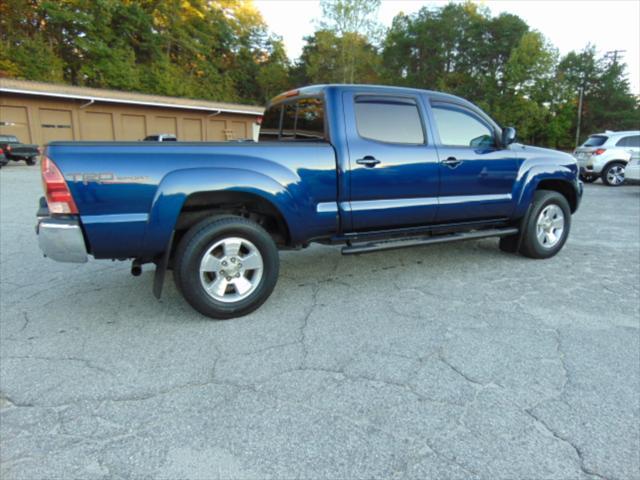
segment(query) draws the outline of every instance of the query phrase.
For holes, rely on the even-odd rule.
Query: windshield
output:
[[[608,138],[607,136],[599,135],[591,135],[587,140],[582,146],[585,147],[594,147],[603,145],[607,140]]]

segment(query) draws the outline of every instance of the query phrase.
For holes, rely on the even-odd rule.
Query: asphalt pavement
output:
[[[33,229],[41,185],[38,168],[12,165],[0,171],[0,478],[7,479],[268,479],[380,478],[389,479],[640,479],[640,187],[608,188],[599,183],[588,185],[565,248],[551,260],[539,261],[500,252],[494,239],[342,257],[338,248],[321,246],[281,254],[281,276],[273,295],[261,309],[245,318],[215,322],[199,315],[181,298],[169,277],[161,302],[152,297],[153,268],[146,268],[141,277],[131,277],[127,262],[93,261],[83,265],[61,264],[41,257]]]

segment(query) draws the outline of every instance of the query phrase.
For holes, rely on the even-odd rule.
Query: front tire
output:
[[[28,166],[34,166],[36,163],[35,157],[28,157],[30,158],[26,158],[25,161]]]
[[[605,167],[605,168],[602,172],[602,180],[605,185],[614,187],[621,186],[624,182],[625,163],[621,162],[613,162]]]
[[[209,218],[197,224],[189,230],[181,240],[175,255],[174,279],[183,296],[194,309],[206,316],[217,319],[227,319],[245,315],[255,310],[265,302],[272,292],[276,284],[279,270],[279,260],[277,247],[271,236],[259,225],[242,217],[227,216]]]
[[[571,227],[571,212],[568,202],[564,196],[554,191],[539,190],[535,192],[531,213],[526,225],[520,251],[524,255],[531,258],[540,259],[550,258],[558,253],[566,242]]]

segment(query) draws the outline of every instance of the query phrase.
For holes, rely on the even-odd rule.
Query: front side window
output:
[[[629,136],[621,138],[616,144],[616,146],[629,147],[640,147],[640,135],[635,135],[631,136]]]
[[[356,97],[355,104],[355,112],[357,129],[360,136],[367,139],[388,143],[405,144],[422,144],[426,142],[417,103],[412,99],[400,97],[364,95]]]
[[[606,142],[608,138],[607,136],[599,135],[591,135],[585,142],[582,146],[585,147],[595,147],[603,145]]]
[[[441,143],[448,146],[473,147],[495,147],[495,142],[493,132],[487,125],[472,114],[454,107],[433,105],[432,109],[433,113],[440,137]]]

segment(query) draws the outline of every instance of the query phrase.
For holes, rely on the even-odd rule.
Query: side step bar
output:
[[[402,239],[395,239],[384,241],[359,244],[353,244],[342,248],[341,253],[344,255],[356,254],[395,249],[424,245],[485,238],[490,237],[499,237],[517,234],[520,231],[516,228],[499,228],[493,229],[481,230],[422,237],[417,237]]]

